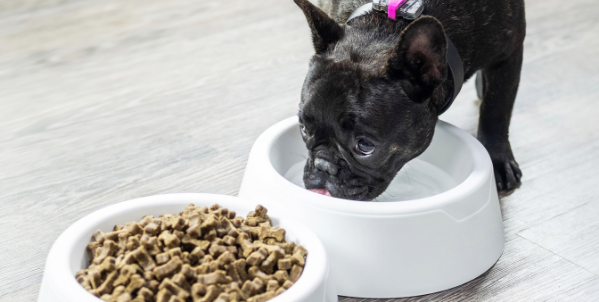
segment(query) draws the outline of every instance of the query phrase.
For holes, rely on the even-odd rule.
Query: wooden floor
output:
[[[61,231],[79,218],[103,206],[131,198],[169,192],[209,192],[236,195],[250,148],[259,134],[274,123],[295,114],[302,82],[313,50],[304,17],[291,0],[227,1],[233,4],[225,7],[222,1],[194,0],[0,0],[0,301],[34,301],[37,296],[48,250]],[[522,81],[512,120],[511,143],[524,174],[523,186],[512,195],[501,200],[507,240],[504,254],[492,269],[474,281],[454,289],[406,301],[599,301],[599,17],[599,0],[531,0],[526,2],[528,25]],[[472,82],[467,84],[454,106],[442,118],[474,134],[479,111]],[[341,297],[340,301],[404,301],[390,299],[372,300]]]

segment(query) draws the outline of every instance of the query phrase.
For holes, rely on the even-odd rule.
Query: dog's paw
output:
[[[511,158],[502,158],[492,159],[496,183],[498,192],[505,196],[510,194],[521,185],[521,181],[522,173],[517,162],[513,159],[513,155]]]
[[[522,172],[519,167],[519,166],[514,157],[509,142],[491,144],[483,142],[488,151],[492,161],[497,189],[500,194],[505,196],[510,194],[521,185]]]

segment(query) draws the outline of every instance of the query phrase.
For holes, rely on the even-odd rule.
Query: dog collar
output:
[[[419,17],[422,13],[424,6],[422,0],[372,0],[372,2],[359,7],[352,13],[346,22],[346,26],[353,19],[373,12],[382,13],[386,13],[388,17],[395,20],[399,17],[411,21]],[[439,112],[440,115],[447,111],[461,90],[464,80],[464,74],[463,63],[459,54],[453,42],[446,35],[447,43],[447,55],[449,74],[452,80],[453,85],[449,94]]]

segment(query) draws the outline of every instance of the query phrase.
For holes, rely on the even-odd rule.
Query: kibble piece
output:
[[[239,286],[239,283],[235,282],[232,282],[228,288],[226,288],[226,289],[230,295],[231,301],[235,301],[236,300],[238,301],[247,300],[248,296],[244,294]]]
[[[259,292],[260,288],[260,286],[252,281],[253,280],[246,280],[243,284],[241,290],[244,294],[246,297],[252,296]]]
[[[206,240],[203,240],[195,239],[186,234],[181,240],[182,244],[186,246],[191,246],[192,248],[199,247],[204,251],[207,251],[209,246],[210,246],[210,241]]]
[[[132,299],[130,294],[128,293],[123,293],[125,294],[122,294],[117,298],[116,302],[130,302]]]
[[[101,300],[109,302],[116,302],[119,297],[125,292],[125,287],[123,286],[117,286],[119,287],[115,287],[112,293],[113,294],[103,294],[100,298],[102,299]]]
[[[161,252],[160,246],[159,248],[157,237],[150,237],[146,234],[142,235],[140,242],[151,256],[155,256]]]
[[[229,235],[225,235],[223,238],[223,243],[228,246],[235,246],[236,244],[236,239],[233,237]]]
[[[276,290],[275,295],[277,296],[285,292],[286,290],[285,288],[281,287],[280,288]]]
[[[102,237],[101,241],[104,240],[102,241],[110,240],[115,242],[118,241],[118,236],[119,232],[117,231],[111,231],[113,232],[104,233]]]
[[[182,231],[185,225],[185,221],[182,217],[174,215],[171,221],[170,227],[177,231]]]
[[[127,251],[131,251],[137,249],[140,245],[139,238],[135,236],[129,236],[127,240],[126,249]]]
[[[189,262],[191,265],[195,265],[201,258],[205,256],[205,254],[201,247],[195,247],[189,255],[188,258]]]
[[[165,252],[163,253],[157,254],[155,257],[157,266],[158,265],[162,265],[166,263],[171,259],[171,255],[169,253]]]
[[[134,302],[145,302],[148,300],[143,299],[145,298],[141,296],[137,296],[131,301]]]
[[[247,258],[247,264],[251,265],[252,266],[258,266],[263,262],[261,261],[265,260],[268,255],[268,252],[266,248],[261,248],[256,251],[250,254]]]
[[[246,268],[246,260],[244,259],[240,259],[233,262],[233,266],[237,272],[241,281],[244,281],[248,279]]]
[[[171,248],[175,248],[179,246],[180,244],[180,239],[169,231],[167,230],[166,230],[162,232],[158,238],[162,245],[170,249]]]
[[[279,242],[283,242],[285,235],[285,230],[279,227],[272,227],[264,225],[261,225],[260,228],[259,239],[272,238]]]
[[[146,280],[150,280],[155,279],[155,277],[152,271],[144,271],[143,274],[144,279]]]
[[[216,271],[208,274],[200,275],[197,278],[197,282],[207,285],[220,284],[226,284],[232,282],[231,278],[227,276],[225,272],[221,270]]]
[[[118,246],[114,241],[110,240],[104,240],[103,246],[97,249],[96,250],[96,255],[93,260],[93,263],[98,264],[99,264],[107,257],[114,255],[118,249]]]
[[[234,282],[240,282],[242,281],[237,271],[233,265],[232,264],[228,264],[224,266],[227,276],[229,276],[232,280]]]
[[[271,222],[270,218],[267,215],[267,209],[259,205],[254,212],[250,212],[245,222],[247,226],[256,226],[260,223],[265,222]]]
[[[153,293],[155,293],[159,290],[158,289],[160,283],[156,280],[149,280],[148,282],[147,280],[145,285],[148,289],[152,290]]]
[[[210,264],[212,261],[204,263],[203,263],[195,267],[196,274],[199,275],[203,275],[212,272],[210,269]],[[213,257],[207,256],[203,258],[212,258]],[[206,260],[208,259],[204,259]]]
[[[298,265],[294,265],[291,270],[290,275],[290,279],[292,282],[296,282],[299,278],[304,268]]]
[[[136,299],[139,298],[141,298],[140,302],[142,301],[145,302],[149,302],[153,300],[154,296],[153,292],[149,289],[145,287],[143,287],[138,291]]]
[[[156,302],[168,302],[173,295],[170,291],[165,288],[163,288],[159,290],[156,296]]]
[[[190,296],[190,293],[180,287],[171,280],[169,278],[165,278],[160,284],[159,289],[160,290],[166,289],[167,290],[172,294],[182,299],[185,299]]]
[[[186,277],[181,273],[177,273],[179,274],[174,275],[172,279],[173,282],[180,287],[189,292],[191,288],[190,284],[187,282]]]
[[[192,285],[191,292],[193,301],[199,300],[200,299],[206,295],[207,291],[207,287],[204,285],[200,283],[196,283]]]
[[[188,264],[186,264],[182,266],[181,273],[182,274],[188,279],[195,279],[197,278],[197,274],[195,270]]]
[[[153,235],[154,235],[158,234],[161,230],[160,225],[161,227],[161,220],[159,219],[153,219],[151,223],[147,224],[144,228],[144,234]]]
[[[253,297],[248,298],[248,302],[264,302],[270,299],[275,297],[275,293],[273,292],[265,292],[265,293],[257,295]]]
[[[140,276],[141,275],[136,274],[131,276],[129,283],[126,288],[125,291],[125,292],[130,294],[139,289],[145,285],[145,279]]]
[[[128,232],[131,235],[136,235],[140,234],[140,236],[143,232],[143,230],[140,225],[135,222],[130,222],[126,223],[124,230]]]
[[[219,245],[213,243],[208,250],[210,254],[211,255],[215,258],[217,258],[222,254],[227,251],[227,248],[225,246]]]
[[[252,279],[259,278],[265,282],[267,282],[270,280],[274,279],[274,276],[272,275],[267,274],[260,270],[258,267],[254,266],[248,270],[248,275],[250,279]]]
[[[102,262],[97,268],[97,269],[100,274],[104,274],[106,272],[111,272],[115,270],[116,266],[115,267],[116,259],[113,257],[106,257]]]
[[[230,300],[230,295],[227,293],[222,293],[213,301],[216,302],[229,302]]]
[[[110,293],[113,289],[113,284],[117,277],[117,271],[114,271],[109,274],[104,282],[97,288],[91,293],[93,293],[97,296],[102,296],[102,295]]]
[[[271,252],[267,258],[262,262],[261,266],[260,266],[262,270],[268,274],[272,274],[274,269],[275,264],[277,264],[278,260],[284,257],[284,254],[280,251],[276,250],[272,252]]]
[[[282,285],[285,281],[289,279],[289,275],[287,271],[285,270],[279,270],[273,275],[276,280]]]
[[[226,252],[220,255],[216,260],[220,268],[224,268],[224,266],[233,262],[236,261],[234,254],[228,251],[226,251]]]
[[[289,280],[287,280],[283,283],[282,288],[288,289],[295,283]]]
[[[238,245],[240,245],[243,252],[243,257],[247,257],[256,249],[252,244],[250,236],[246,233],[240,233],[238,237],[237,238]]]
[[[116,264],[116,269],[120,269],[127,265],[134,264],[136,261],[132,252],[129,252],[124,255],[119,255],[121,256],[117,257]]]
[[[278,260],[278,265],[277,265],[279,269],[286,270],[291,269],[292,265],[293,265],[292,262],[291,258],[284,258]]]
[[[205,296],[203,298],[196,301],[193,302],[211,302],[215,300],[218,296],[220,294],[221,290],[220,288],[214,285],[210,285],[207,290],[207,292]]]
[[[118,235],[118,249],[115,255],[123,255],[127,249],[127,242],[130,235],[127,231],[120,231]]]
[[[168,302],[185,302],[185,300],[180,298],[176,296],[171,296],[171,297]]]
[[[213,213],[210,213],[207,217],[205,221],[201,223],[200,228],[202,231],[203,232],[207,232],[217,227],[218,223],[218,221],[216,217]]]
[[[200,226],[201,222],[200,217],[200,213],[194,212],[196,213],[191,214],[190,219],[189,226],[185,232],[193,238],[197,238],[200,237],[202,233],[201,232]]]
[[[279,285],[279,282],[276,280],[269,280],[267,283],[267,287],[266,291],[269,292],[274,292],[278,289]]]
[[[153,269],[153,273],[155,277],[159,280],[161,280],[165,278],[166,277],[174,275],[174,274],[180,270],[183,264],[183,263],[179,257],[174,257],[169,261],[165,264],[161,266],[159,266]]]
[[[291,258],[293,263],[298,265],[302,267],[304,267],[305,263],[305,259],[304,259],[307,254],[307,252],[303,247],[298,245],[294,248],[293,255]]]
[[[139,248],[132,252],[133,257],[137,260],[138,264],[146,271],[150,271],[154,269],[156,266],[154,261],[151,255],[146,251],[144,247],[139,247]]]

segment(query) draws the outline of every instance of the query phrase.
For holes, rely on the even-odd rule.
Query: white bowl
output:
[[[74,276],[77,271],[87,267],[89,259],[85,250],[86,246],[90,241],[92,233],[99,228],[105,232],[112,231],[113,225],[139,220],[146,215],[158,215],[168,213],[177,213],[183,210],[188,204],[193,203],[199,206],[209,206],[217,203],[221,206],[233,210],[239,215],[245,216],[256,207],[257,203],[248,202],[233,196],[206,194],[167,194],[130,200],[106,207],[90,214],[79,220],[64,231],[55,242],[52,247],[47,259],[38,302],[99,302],[103,301],[88,292],[78,284]],[[311,230],[301,223],[287,214],[262,203],[268,209],[268,213],[274,224],[283,227],[286,231],[286,238],[302,245],[308,250],[305,269],[301,277],[289,290],[270,301],[275,302],[292,301],[313,302],[332,302],[337,301],[337,297],[329,277],[328,260],[322,244]]]
[[[503,225],[490,158],[483,146],[472,136],[456,127],[441,121],[437,124],[432,144],[420,157],[412,161],[416,167],[428,167],[439,173],[425,174],[433,184],[435,175],[439,175],[439,181],[431,186],[430,194],[398,188],[393,183],[389,189],[400,193],[395,202],[362,202],[329,197],[308,191],[293,183],[301,172],[298,168],[308,155],[298,129],[297,117],[292,117],[272,126],[259,137],[252,148],[239,194],[243,198],[277,205],[310,226],[322,240],[330,260],[332,277],[336,284],[337,293],[344,296],[380,298],[403,297],[426,294],[451,288],[472,280],[493,266],[503,252],[504,244]],[[423,198],[405,200],[412,195]],[[417,175],[419,171],[407,170]],[[385,200],[394,199],[385,195]]]

